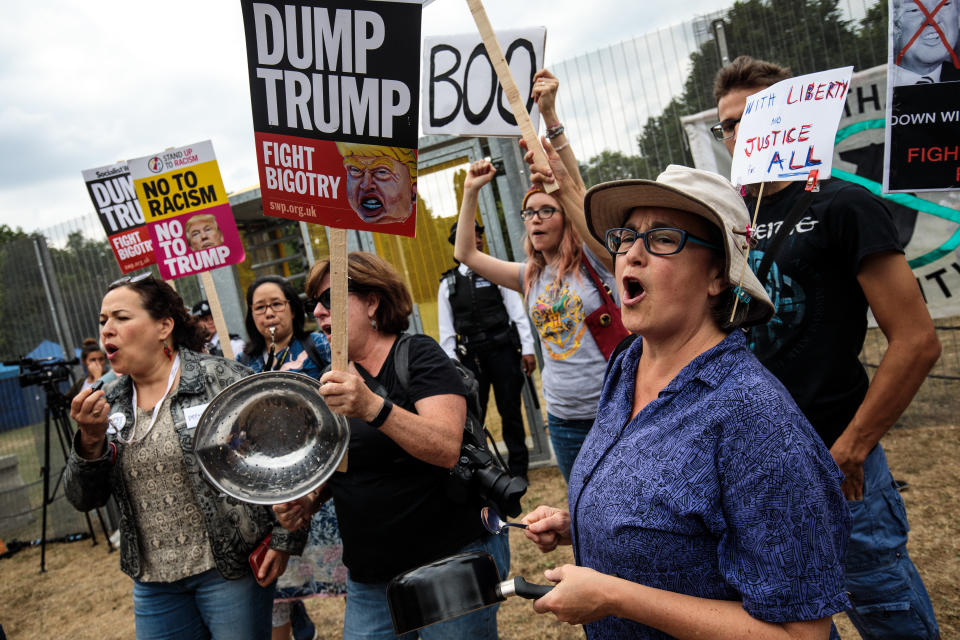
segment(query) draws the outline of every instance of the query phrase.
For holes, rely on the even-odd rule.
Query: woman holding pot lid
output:
[[[769,320],[774,307],[749,268],[745,269],[748,213],[739,194],[726,179],[709,172],[672,165],[655,180],[625,180],[597,185],[587,192],[584,205],[588,229],[613,255],[624,324],[637,338],[612,362],[606,374],[596,421],[585,442],[570,478],[568,511],[542,506],[523,518],[528,536],[545,552],[561,544],[573,544],[578,566],[566,565],[544,573],[557,587],[533,605],[538,612],[553,612],[563,621],[585,625],[588,638],[758,638],[823,639],[836,636],[830,616],[847,608],[843,562],[850,519],[840,487],[842,477],[831,456],[786,391],[747,349],[743,328]],[[548,145],[553,170],[563,182],[563,170]]]
[[[411,295],[396,270],[382,258],[366,252],[353,252],[348,255],[347,348],[349,371],[330,371],[321,377],[320,393],[331,409],[350,418],[350,435],[347,472],[334,474],[327,486],[334,500],[343,542],[343,560],[348,569],[344,639],[395,638],[385,590],[390,578],[410,569],[462,551],[483,550],[493,554],[503,580],[510,564],[507,536],[492,536],[483,529],[479,516],[481,505],[477,498],[452,494],[449,470],[458,461],[466,414],[465,391],[459,374],[439,345],[427,335],[407,336],[409,385],[405,392],[398,381],[395,360],[398,337],[407,329],[412,306]],[[497,638],[496,606],[419,630],[424,639]],[[329,261],[320,261],[312,267],[305,287],[323,333],[331,335]],[[276,507],[282,523],[292,527],[301,526],[323,496],[316,495]]]
[[[265,371],[287,371],[301,373],[319,380],[320,374],[330,364],[330,348],[326,337],[318,332],[308,333],[305,329],[305,310],[296,289],[281,276],[270,275],[259,278],[248,287],[245,324],[251,339],[238,359],[258,373]],[[292,633],[295,639],[315,637],[316,629],[305,608],[302,598],[316,596],[340,596],[345,592],[345,570],[340,560],[342,545],[332,504],[325,504],[311,519],[307,544],[300,557],[291,558],[289,569],[278,581],[272,617],[274,640],[286,640]]]
[[[79,426],[66,467],[64,481],[67,498],[81,512],[103,505],[112,494],[120,509],[121,569],[134,579],[133,593],[137,640],[166,638],[262,639],[269,635],[274,580],[284,571],[289,553],[299,553],[304,543],[304,533],[290,533],[278,525],[269,507],[248,505],[222,495],[203,479],[193,448],[194,430],[205,405],[227,386],[250,374],[250,370],[235,362],[201,353],[204,342],[200,327],[190,318],[180,296],[167,284],[148,275],[123,278],[111,284],[100,306],[100,338],[114,371],[123,376],[107,390],[81,390],[71,403],[71,416]],[[247,558],[270,532],[273,536],[259,575],[253,575]],[[118,429],[116,437],[106,435],[108,424]]]

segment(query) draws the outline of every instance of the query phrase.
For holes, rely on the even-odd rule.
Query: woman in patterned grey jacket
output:
[[[71,403],[71,416],[79,425],[64,477],[67,498],[77,508],[84,511],[103,505],[112,493],[121,511],[121,569],[134,579],[133,595],[138,640],[189,637],[257,639],[270,637],[273,582],[284,571],[289,553],[299,554],[305,541],[303,533],[291,533],[278,526],[269,507],[248,505],[222,495],[204,480],[193,451],[194,429],[204,408],[222,389],[252,372],[238,363],[200,353],[202,338],[179,296],[168,284],[147,275],[120,279],[109,287],[100,309],[100,338],[115,372],[124,375],[104,391],[83,390]],[[253,575],[247,560],[250,553],[269,532],[273,535],[259,575]],[[119,430],[115,438],[105,436],[109,424]]]

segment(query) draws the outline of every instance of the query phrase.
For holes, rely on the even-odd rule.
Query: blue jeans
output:
[[[134,581],[133,595],[137,640],[263,640],[271,635],[271,614],[274,586],[260,587],[252,576],[236,580],[227,580],[214,568],[200,574],[168,583]]]
[[[343,640],[414,640],[419,636],[423,640],[498,640],[496,613],[499,605],[490,606],[444,622],[434,624],[400,636],[395,635],[386,597],[386,583],[357,583],[348,577]],[[509,569],[510,554],[507,533],[497,535],[485,535],[460,549],[458,553],[481,550],[490,553],[496,562],[502,579],[506,579]]]
[[[931,603],[923,583],[908,555],[906,547],[908,526],[904,504],[893,482],[882,447],[878,444],[864,461],[864,494],[862,500],[848,501],[852,519],[852,527],[846,560],[846,589],[854,607],[846,613],[862,636],[866,640],[903,638],[933,640],[939,637],[939,630]]]
[[[593,426],[594,419],[566,419],[555,416],[547,412],[547,425],[550,439],[559,468],[564,478],[568,482],[572,467],[589,430]]]

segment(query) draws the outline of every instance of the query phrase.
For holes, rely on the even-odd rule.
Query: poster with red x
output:
[[[938,191],[960,189],[960,5],[954,0],[889,0],[890,29],[888,69],[887,120],[883,187],[885,192]]]

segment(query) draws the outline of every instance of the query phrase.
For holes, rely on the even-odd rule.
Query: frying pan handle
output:
[[[535,600],[541,598],[553,589],[553,585],[542,585],[527,582],[524,578],[518,576],[510,580],[505,581],[499,584],[501,595],[505,598],[512,595],[516,595],[528,599]]]

